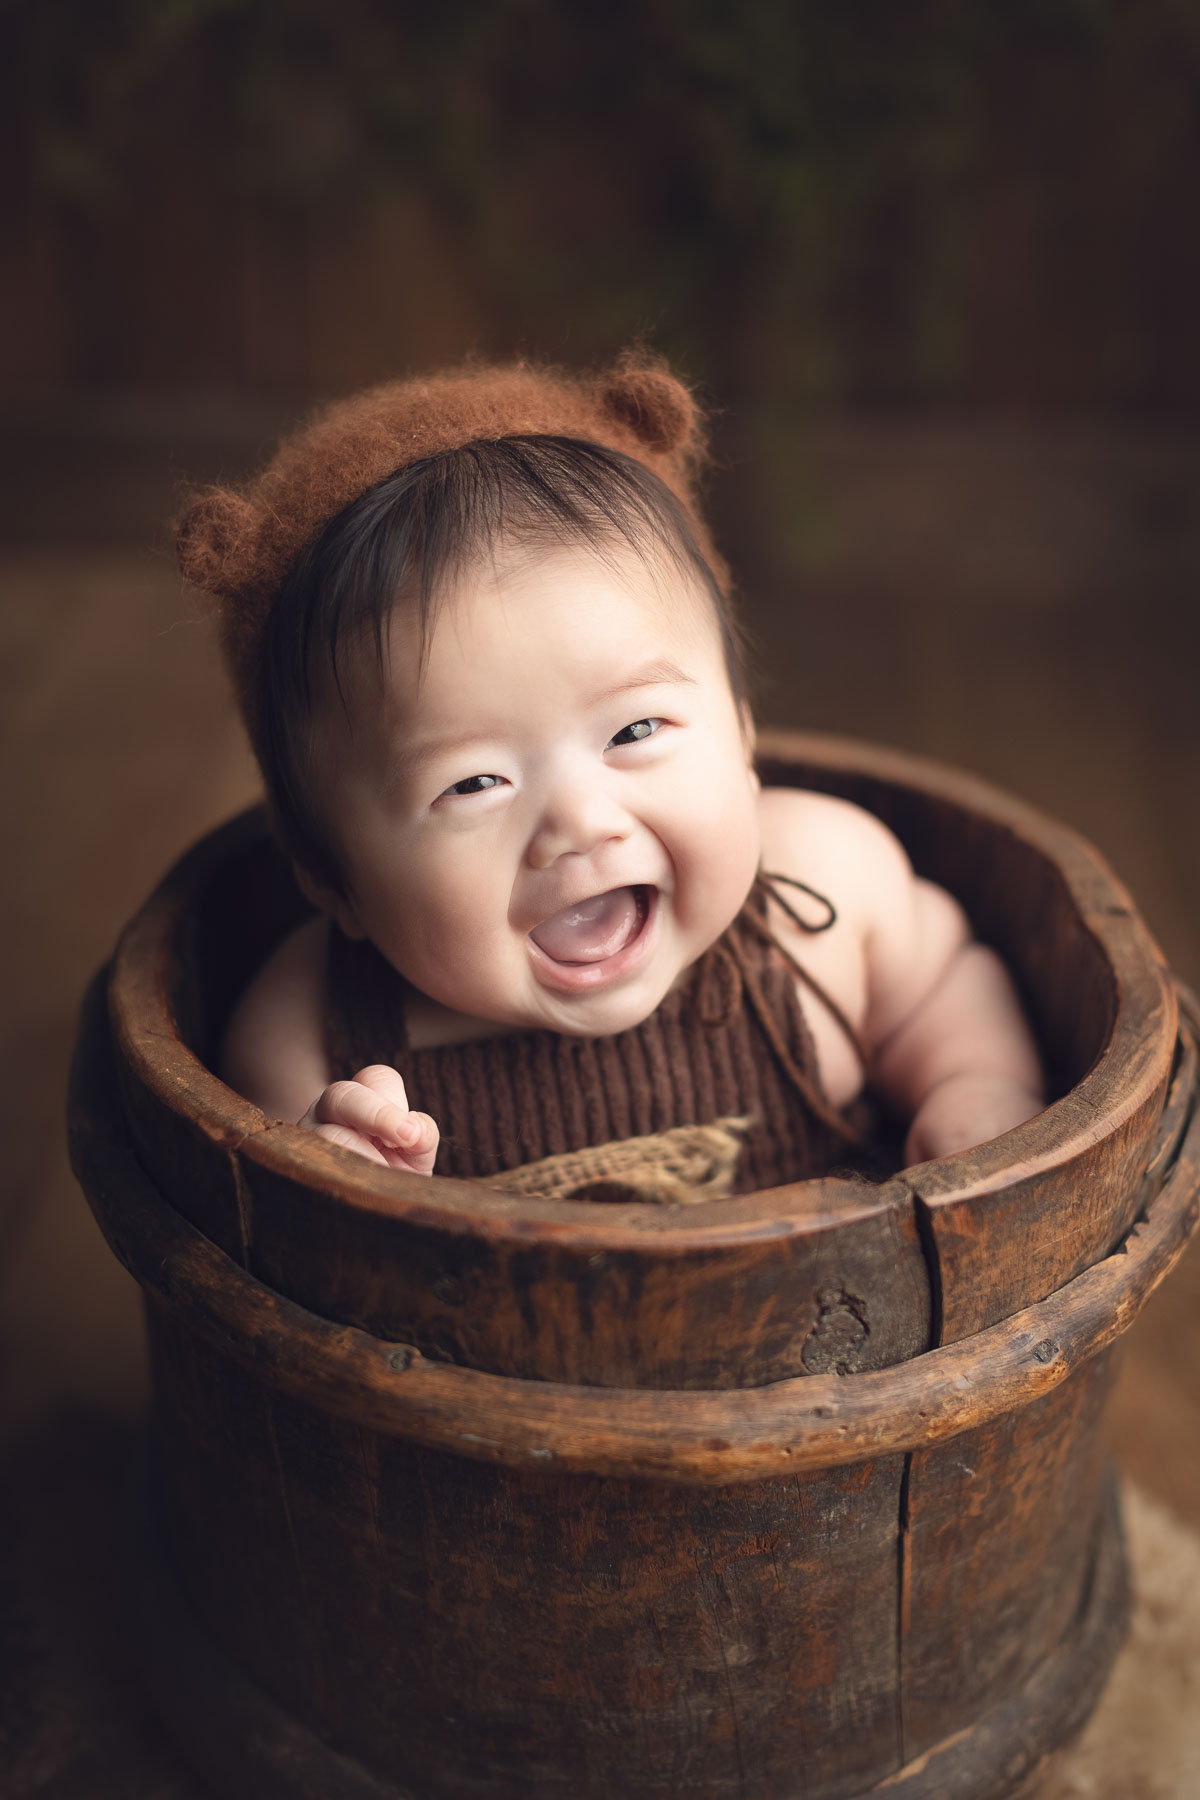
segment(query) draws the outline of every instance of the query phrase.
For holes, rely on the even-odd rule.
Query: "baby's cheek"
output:
[[[500,975],[510,951],[511,932],[507,923],[507,909],[480,878],[470,884],[434,889],[425,895],[418,913],[411,917],[405,954],[412,966],[403,970],[417,985],[445,1003],[472,1011]]]
[[[484,946],[493,933],[483,890],[478,888],[474,893],[458,891],[441,896],[431,895],[414,925],[413,938],[425,959],[444,963],[448,970],[469,967],[484,954]]]
[[[677,875],[679,909],[686,923],[692,923],[707,932],[716,918],[718,934],[736,916],[752,883],[759,864],[760,844],[756,815],[750,808],[697,808],[693,816],[679,825],[673,859]]]

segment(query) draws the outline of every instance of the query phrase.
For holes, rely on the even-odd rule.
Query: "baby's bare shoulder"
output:
[[[864,997],[860,1021],[868,1045],[880,1042],[936,984],[971,932],[963,908],[945,889],[915,874],[904,847],[883,822],[860,807],[834,797],[797,790],[774,790],[763,796],[763,859],[766,870],[795,876],[830,898],[851,943],[859,945],[863,959]],[[842,955],[849,956],[849,946],[842,938]]]
[[[329,921],[318,914],[296,929],[276,947],[250,982],[230,1018],[217,1067],[222,1079],[272,1117],[296,1121],[330,1080],[324,1041],[324,969]]]
[[[811,790],[776,788],[763,790],[759,800],[764,869],[792,875],[829,894],[842,914],[857,915],[863,924],[911,886],[913,877],[908,858],[896,837],[880,819],[852,802]]]

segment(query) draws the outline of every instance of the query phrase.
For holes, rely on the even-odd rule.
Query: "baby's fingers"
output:
[[[403,1082],[398,1073],[384,1065],[370,1065],[350,1081],[337,1081],[326,1088],[298,1122],[301,1126],[390,1167],[425,1174],[432,1173],[439,1141],[438,1127],[428,1115],[409,1111]]]
[[[356,1080],[336,1082],[325,1088],[298,1123],[311,1130],[323,1125],[342,1126],[385,1144],[392,1144],[406,1149],[417,1133],[408,1126],[411,1116],[407,1108],[382,1097],[379,1093]]]
[[[416,1173],[431,1174],[436,1159],[440,1134],[435,1122],[427,1113],[411,1112],[407,1115],[408,1127],[411,1134],[396,1151],[384,1147],[385,1160],[393,1167],[406,1169]]]
[[[403,1116],[387,1139],[377,1132],[386,1161],[392,1166],[426,1174],[432,1171],[439,1140],[438,1127],[428,1115],[410,1111],[404,1082],[396,1069],[388,1064],[367,1065],[354,1075],[353,1083],[378,1095],[381,1101],[389,1104]],[[394,1152],[388,1145],[395,1144]]]
[[[377,1093],[381,1100],[388,1101],[403,1111],[408,1112],[408,1100],[404,1082],[398,1071],[389,1064],[371,1064],[354,1073],[353,1082],[366,1087]]]

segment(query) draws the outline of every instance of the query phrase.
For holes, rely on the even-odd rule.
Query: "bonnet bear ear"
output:
[[[665,369],[625,364],[609,377],[602,388],[601,401],[606,411],[630,429],[650,449],[663,452],[679,448],[693,439],[697,426],[697,409],[687,389]]]
[[[242,584],[255,546],[258,521],[256,511],[245,499],[228,490],[216,489],[200,498],[189,507],[176,524],[175,541],[179,565],[187,582],[215,595],[235,594]]]

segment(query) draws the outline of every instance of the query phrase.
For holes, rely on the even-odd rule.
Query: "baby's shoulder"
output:
[[[759,798],[763,869],[790,875],[830,896],[842,916],[858,916],[863,924],[912,886],[913,874],[907,855],[894,834],[879,818],[852,802],[822,792],[788,788],[765,788]]]
[[[324,972],[328,941],[328,919],[320,913],[306,921],[279,943],[252,978],[230,1017],[221,1048],[218,1069],[221,1078],[273,1117],[297,1120],[329,1081],[328,1064],[324,1042]]]

